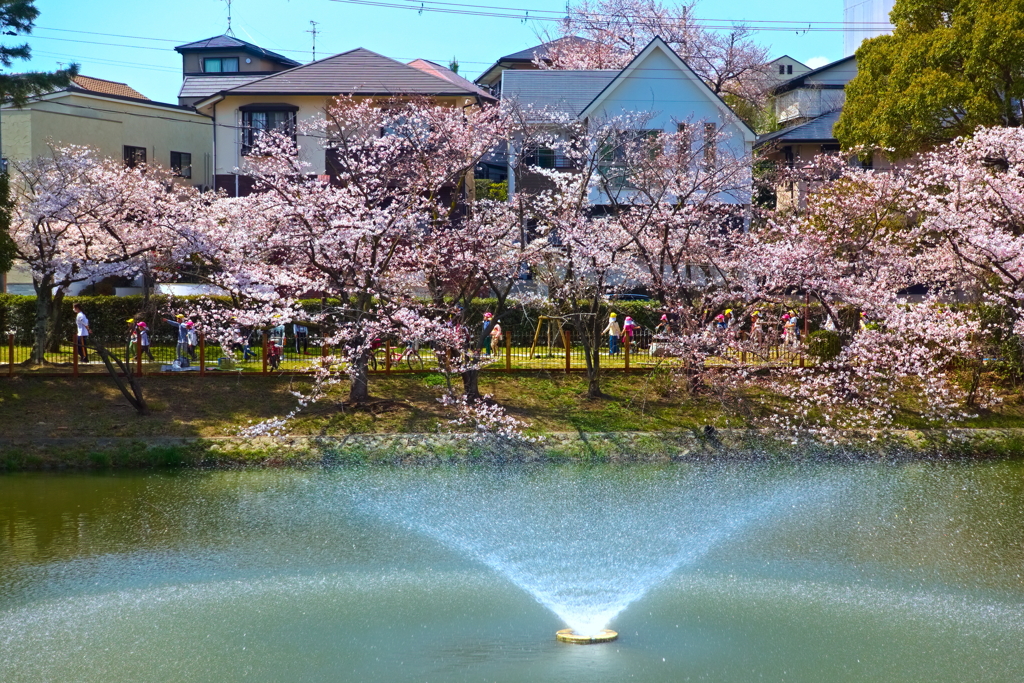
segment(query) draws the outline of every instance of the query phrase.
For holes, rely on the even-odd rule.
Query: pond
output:
[[[123,681],[649,681],[1024,681],[1024,467],[1023,463],[779,464],[733,462],[721,464],[395,468],[358,468],[0,476],[0,681]],[[555,641],[555,632],[568,626],[585,633],[611,627],[621,636],[613,643],[580,646]]]

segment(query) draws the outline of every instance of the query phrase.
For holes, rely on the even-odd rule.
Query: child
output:
[[[278,344],[277,338],[271,338],[268,343],[268,363],[271,369],[276,371],[279,368],[282,358],[283,347]]]
[[[198,345],[198,336],[192,321],[189,321],[185,323],[187,330],[187,334],[188,352],[191,359],[196,361],[196,349]]]
[[[613,312],[609,314],[609,319],[608,324],[601,334],[608,333],[609,335],[609,355],[616,355],[618,352],[618,345],[621,334],[621,329],[617,321],[617,314]]]
[[[150,342],[147,324],[141,321],[137,323],[137,333],[139,345],[141,349],[141,353],[147,356],[151,362],[156,361],[150,350]]]

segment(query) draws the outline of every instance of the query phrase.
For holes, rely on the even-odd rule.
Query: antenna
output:
[[[312,33],[312,57],[313,61],[316,61],[316,37],[319,32],[317,28],[319,22],[318,22],[312,20],[309,22],[312,27],[313,28],[304,32]]]
[[[235,35],[233,31],[231,26],[232,20],[231,8],[233,0],[222,0],[226,3],[227,9],[227,29],[225,35],[234,37]]]

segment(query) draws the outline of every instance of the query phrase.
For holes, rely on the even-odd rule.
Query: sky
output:
[[[418,0],[369,0],[406,7],[396,8],[359,4],[350,0],[232,0],[232,29],[237,37],[303,62],[312,61],[311,21],[317,21],[316,52],[318,59],[360,46],[406,63],[418,57],[445,64],[455,57],[460,64],[459,73],[473,80],[499,57],[538,44],[544,31],[556,29],[553,22],[536,20],[539,11],[564,12],[565,3],[548,0],[447,0],[450,5],[422,3]],[[73,61],[80,64],[82,74],[126,83],[153,100],[175,102],[181,82],[181,58],[173,46],[222,34],[227,30],[227,7],[224,0],[176,0],[169,2],[146,0],[35,0],[40,13],[33,33],[26,37],[2,36],[7,46],[28,42],[34,54],[29,62],[17,62],[10,71],[53,70]],[[754,37],[770,48],[772,57],[787,54],[813,67],[843,57],[843,33],[834,25],[816,23],[843,21],[843,0],[794,0],[784,3],[767,3],[762,0],[706,0],[697,6],[697,17],[722,26],[746,22],[763,28]],[[490,11],[514,17],[497,17],[434,12],[431,7],[445,7],[465,11],[470,4],[477,13],[484,7],[508,8]]]

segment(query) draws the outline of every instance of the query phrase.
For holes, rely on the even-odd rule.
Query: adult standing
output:
[[[91,332],[89,321],[82,309],[80,304],[76,303],[72,307],[76,314],[75,320],[77,329],[76,348],[76,353],[78,353],[80,358],[83,363],[89,363],[87,351],[87,339]]]
[[[188,350],[188,329],[185,323],[184,314],[177,314],[174,320],[168,319],[164,319],[164,321],[176,327],[177,331],[176,356],[178,359],[187,360]],[[183,363],[180,365],[187,365],[187,363]]]
[[[493,325],[494,327],[493,316],[492,312],[485,312],[483,315],[482,333],[483,331],[483,346],[482,350],[484,354],[491,355],[492,351]]]
[[[293,328],[295,339],[295,348],[296,354],[300,353],[304,355],[308,354],[308,327],[294,322]]]

